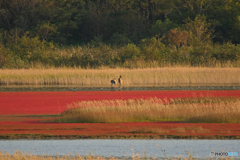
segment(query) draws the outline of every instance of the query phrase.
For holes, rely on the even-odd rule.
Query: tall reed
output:
[[[97,160],[95,159],[102,160],[116,160],[119,158],[109,157],[109,158],[97,156],[92,155],[82,156],[81,157],[78,153],[76,156],[71,155],[71,154],[63,156],[59,156],[58,153],[56,156],[46,155],[33,155],[28,153],[24,153],[17,151],[16,150],[14,154],[9,154],[5,152],[2,153],[0,150],[0,160]]]
[[[110,80],[114,78],[118,78],[122,74],[123,82],[123,86],[127,87],[132,86],[227,86],[231,85],[238,86],[240,85],[240,68],[186,68],[178,67],[176,68],[159,68],[137,69],[126,69],[122,68],[112,69],[108,68],[98,69],[85,69],[77,68],[71,69],[67,68],[41,69],[28,69],[12,70],[8,69],[0,70],[0,84],[5,86],[18,85],[76,85],[80,87],[105,87],[110,86]]]
[[[111,122],[109,123],[126,122],[131,122],[154,121],[183,121],[192,122],[227,123],[240,123],[240,99],[236,98],[229,99],[213,98],[207,97],[209,98],[204,98],[189,100],[183,99],[171,100],[170,104],[167,100],[155,98],[135,100],[132,99],[128,100],[114,100],[92,101],[86,101],[76,102],[69,105],[67,110],[61,114],[60,118],[62,122],[73,122],[94,123]]]
[[[0,160],[119,160],[119,158],[113,157],[106,157],[96,156],[92,154],[91,155],[83,156],[78,155],[80,154],[72,155],[71,153],[68,155],[63,156],[59,156],[58,153],[56,156],[46,155],[33,155],[28,153],[24,153],[17,151],[16,150],[14,154],[8,154],[7,152],[3,152],[3,154],[0,150]],[[145,155],[141,156],[140,157],[139,153],[135,153],[133,152],[131,156],[123,157],[121,157],[121,159],[128,160],[155,160],[159,158],[153,157],[149,157],[144,151],[143,154]],[[165,155],[165,151],[160,148],[161,150],[164,154],[165,158],[160,158],[163,159],[171,159],[173,158],[169,158]],[[190,153],[188,153],[188,156],[190,156],[183,159],[189,160],[187,159],[192,160],[192,157]],[[182,159],[181,157],[177,158],[175,157],[172,159]],[[230,159],[232,158],[227,158]]]

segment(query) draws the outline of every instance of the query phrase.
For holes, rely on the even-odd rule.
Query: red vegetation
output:
[[[66,109],[67,104],[77,101],[86,100],[117,99],[134,99],[155,97],[168,99],[173,98],[200,96],[224,96],[222,97],[233,96],[240,97],[240,91],[228,91],[111,91],[99,91],[95,92],[91,91],[87,92],[0,92],[0,137],[5,138],[13,138],[17,135],[24,135],[29,136],[32,138],[38,136],[46,136],[74,138],[105,137],[124,137],[128,138],[141,136],[146,137],[157,137],[155,136],[166,137],[187,138],[191,137],[206,138],[227,137],[240,138],[240,124],[192,123],[170,122],[152,122],[130,123],[57,123],[43,122],[55,117],[42,116],[49,114],[58,114]]]
[[[144,99],[154,97],[160,98],[164,99],[189,97],[198,96],[219,96],[226,97],[231,96],[240,97],[240,91],[238,90],[230,91],[232,90],[222,91],[192,91],[186,90],[188,91],[89,91],[67,92],[0,92],[0,115],[21,114],[58,114],[62,112],[67,108],[67,104],[78,101],[85,100],[92,100],[115,99],[138,99],[142,98]]]
[[[26,122],[0,122],[1,129],[0,130],[0,137],[6,136],[9,138],[16,138],[13,136],[19,135],[23,135],[30,136],[30,138],[41,136],[59,137],[76,138],[92,138],[101,137],[99,138],[113,137],[117,138],[118,137],[130,138],[135,137],[142,137],[146,138],[157,137],[165,138],[169,137],[174,138],[213,138],[219,137],[224,138],[240,138],[240,124],[230,124],[200,123],[191,123],[169,122],[152,122],[130,123],[44,123],[34,122],[28,121]]]

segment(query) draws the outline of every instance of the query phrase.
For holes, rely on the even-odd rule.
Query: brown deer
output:
[[[120,75],[119,79],[118,77],[119,88],[122,88],[122,85],[123,81],[121,75]]]
[[[111,82],[111,86],[112,88],[114,84],[114,87],[117,82],[116,78],[110,81]]]

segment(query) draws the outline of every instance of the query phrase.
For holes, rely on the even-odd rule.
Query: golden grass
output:
[[[8,86],[15,85],[76,85],[80,87],[110,87],[110,80],[114,78],[118,78],[121,74],[123,78],[123,86],[127,87],[132,86],[230,86],[240,86],[240,68],[207,68],[177,67],[175,68],[159,68],[137,69],[126,69],[122,68],[112,69],[107,68],[99,69],[84,69],[76,68],[72,69],[66,68],[42,69],[13,69],[15,70],[7,69],[0,69],[0,84]]]
[[[232,98],[228,99],[224,98],[204,97],[197,100],[194,97],[192,101],[183,99],[171,100],[171,102],[163,101],[157,98],[134,100],[133,99],[127,100],[114,100],[92,101],[86,101],[76,102],[69,105],[67,110],[61,114],[60,120],[63,122],[76,122],[95,123],[107,122],[111,123],[124,122],[132,122],[155,121],[183,121],[192,122],[227,123],[240,123],[240,98]]]
[[[34,155],[26,153],[25,154],[21,152],[15,151],[15,153],[13,154],[9,154],[5,152],[3,154],[0,150],[0,160],[97,160],[117,160],[117,158],[112,157],[108,158],[97,156],[90,155],[88,156],[80,156],[79,154],[76,156],[69,155],[63,156],[60,157],[59,155],[55,156],[47,155],[40,156],[38,155]]]
[[[57,156],[46,155],[40,156],[42,155],[33,155],[28,153],[24,153],[17,151],[16,150],[14,154],[8,154],[7,152],[3,152],[3,154],[0,150],[0,160],[119,160],[119,158],[111,157],[103,157],[91,155],[84,156],[80,156],[78,153],[76,156],[71,155],[71,153],[68,155],[63,156],[55,155]],[[134,154],[130,157],[123,157],[120,159],[129,160],[156,160],[160,158],[152,157],[148,157],[147,155],[141,156],[137,153],[132,153]],[[163,153],[165,157],[159,159],[177,160],[181,159],[188,160],[193,160],[192,155],[188,151],[187,149],[188,155],[189,156],[185,158],[181,157],[175,157],[170,158],[166,156],[165,151],[164,149],[163,151],[159,145],[158,146]],[[220,159],[224,160],[228,160],[235,159],[237,158],[227,157],[220,157]],[[219,157],[212,157],[210,158],[205,158],[208,159],[219,159]],[[146,154],[145,151],[144,154]]]

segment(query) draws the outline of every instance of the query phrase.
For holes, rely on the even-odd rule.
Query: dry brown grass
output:
[[[9,154],[5,152],[3,154],[0,150],[0,160],[97,160],[115,160],[119,159],[117,158],[112,157],[108,158],[97,156],[89,155],[91,156],[79,156],[81,155],[73,156],[71,154],[69,155],[59,157],[61,156],[57,155],[58,156],[44,155],[43,156],[28,154],[29,153],[24,153],[16,151],[15,152],[14,154]]]
[[[81,156],[78,154],[73,156],[71,153],[68,155],[63,156],[55,155],[57,156],[45,155],[33,155],[28,153],[24,153],[17,151],[16,150],[14,154],[8,154],[7,152],[3,152],[3,154],[0,150],[0,160],[119,160],[118,158],[112,157],[103,157],[91,155],[85,156]],[[134,154],[130,157],[122,158],[120,159],[129,160],[156,160],[160,158],[152,157],[148,157],[147,155],[143,156],[141,156],[137,153],[138,154],[132,153]],[[174,157],[170,158],[165,155],[165,150],[162,150],[160,146],[158,144],[158,146],[163,153],[165,157],[159,159],[178,160],[182,159],[187,160],[193,160],[192,155],[188,151],[187,149],[188,155],[189,156],[185,158],[181,157]],[[237,158],[227,157],[220,157],[221,160],[228,160],[235,159]],[[220,158],[218,157],[211,157],[205,159],[214,159],[218,160]],[[146,154],[145,151],[144,154]]]
[[[15,85],[76,85],[86,87],[90,86],[93,87],[105,87],[110,86],[110,80],[114,78],[118,78],[121,74],[123,78],[123,86],[127,87],[130,86],[227,86],[231,85],[238,86],[240,85],[240,68],[207,68],[178,67],[174,68],[159,68],[137,69],[125,69],[121,68],[113,69],[106,68],[102,69],[82,69],[78,68],[72,69],[65,68],[53,69],[16,69],[12,70],[8,69],[0,70],[0,84],[8,86]]]
[[[57,155],[57,156],[46,155],[40,156],[42,155],[33,155],[28,153],[24,153],[17,151],[16,150],[14,154],[8,154],[7,152],[3,152],[3,154],[0,150],[0,160],[119,160],[119,158],[111,157],[103,157],[91,155],[87,156],[80,156],[79,154],[72,156],[71,153],[69,155],[61,156]],[[156,160],[160,158],[152,157],[148,157],[147,155],[143,156],[141,156],[137,153],[138,154],[132,153],[134,154],[130,157],[122,158],[120,159],[127,160]],[[160,146],[158,145],[161,151],[162,152],[163,152],[165,157],[159,159],[178,160],[182,159],[187,160],[193,160],[192,155],[188,151],[187,149],[188,155],[189,156],[185,158],[181,157],[174,157],[170,158],[165,155],[165,150],[162,150]],[[228,160],[235,159],[237,158],[225,157],[220,157],[221,160]],[[213,157],[211,158],[206,158],[209,159],[220,159],[217,157]],[[146,154],[145,151],[144,154]]]
[[[156,98],[135,100],[114,100],[92,101],[86,101],[76,102],[69,105],[69,109],[62,113],[61,117],[61,121],[66,122],[82,122],[95,123],[108,122],[112,123],[121,122],[132,122],[155,121],[185,121],[192,122],[227,123],[240,123],[240,98],[232,98],[228,99],[224,98],[214,98],[208,97],[206,98],[199,98],[197,101],[194,97],[193,101],[182,99],[173,100],[169,103],[160,99]]]

